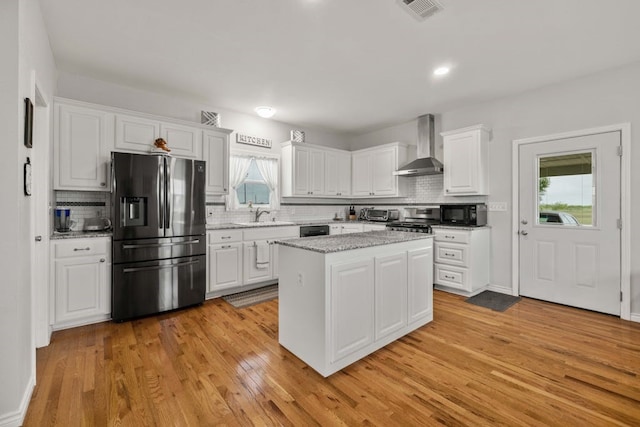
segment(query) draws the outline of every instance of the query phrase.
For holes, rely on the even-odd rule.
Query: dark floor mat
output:
[[[252,290],[224,296],[223,299],[236,308],[243,308],[274,299],[278,297],[278,284],[268,286]]]
[[[521,299],[522,298],[518,297],[491,291],[485,291],[481,293],[465,300],[466,302],[493,310],[503,312]]]

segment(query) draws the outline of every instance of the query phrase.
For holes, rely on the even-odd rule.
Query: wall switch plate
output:
[[[214,207],[212,206],[206,206],[206,217],[209,218],[213,218],[214,214]]]
[[[488,204],[488,210],[491,211],[507,211],[507,203],[505,202],[491,202],[489,203]]]

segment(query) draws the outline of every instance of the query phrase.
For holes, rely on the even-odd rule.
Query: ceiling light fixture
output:
[[[437,76],[442,76],[448,74],[450,70],[450,68],[445,66],[441,66],[443,67],[439,67],[434,70],[433,74]]]
[[[260,106],[255,108],[255,112],[261,117],[266,118],[271,118],[276,112],[277,111],[273,108],[268,106]]]

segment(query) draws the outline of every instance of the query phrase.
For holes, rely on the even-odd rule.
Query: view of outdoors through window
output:
[[[254,205],[259,204],[268,204],[269,200],[270,190],[265,181],[256,164],[255,160],[253,158],[245,179],[241,185],[237,187],[236,191],[238,196],[239,202],[242,204],[247,204],[250,200]]]
[[[539,223],[550,223],[568,225],[595,225],[593,205],[595,198],[595,185],[592,167],[592,152],[581,153],[548,157],[540,157],[539,164],[538,202]]]

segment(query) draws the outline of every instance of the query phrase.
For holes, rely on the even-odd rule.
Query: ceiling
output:
[[[257,105],[270,105],[278,110],[274,120],[305,126],[356,134],[412,120],[423,113],[440,113],[608,69],[640,60],[640,0],[438,0],[444,9],[424,21],[415,19],[395,0],[40,0],[51,44],[59,70],[147,90],[174,95],[226,109],[251,114]],[[450,75],[437,78],[432,75],[433,69],[445,63],[451,67]]]

